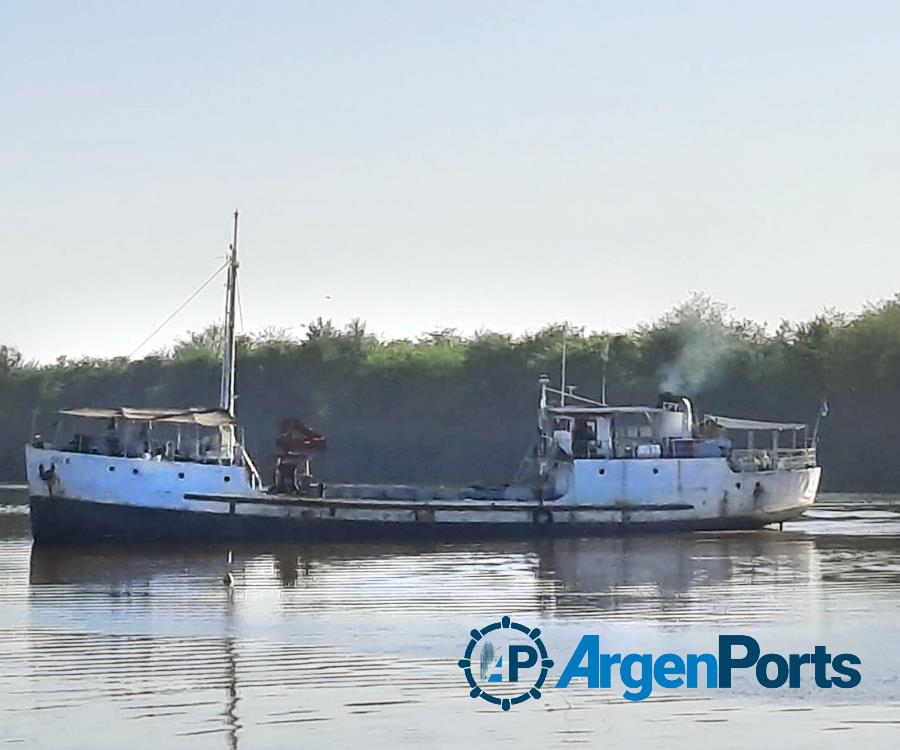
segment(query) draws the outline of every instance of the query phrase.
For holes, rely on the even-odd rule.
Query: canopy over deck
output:
[[[742,419],[706,414],[705,419],[712,422],[723,429],[728,429],[752,431],[799,431],[807,429],[807,425],[802,423],[787,423],[756,420]]]
[[[124,407],[114,408],[85,407],[72,409],[64,409],[59,412],[65,415],[88,418],[113,419],[122,419],[151,422],[153,421],[182,424],[189,424],[212,428],[225,426],[234,423],[234,419],[225,409],[215,408],[141,408]]]
[[[562,415],[607,415],[628,413],[633,414],[651,414],[663,412],[667,410],[659,408],[639,406],[611,406],[593,407],[575,405],[571,406],[559,406],[547,407],[547,412],[551,414]]]

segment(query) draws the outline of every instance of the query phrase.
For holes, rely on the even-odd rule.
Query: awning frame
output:
[[[227,411],[217,408],[203,408],[199,407],[183,408],[146,408],[124,407],[113,408],[97,407],[63,408],[59,413],[63,415],[83,418],[104,419],[123,419],[132,421],[173,423],[178,424],[187,424],[213,428],[218,428],[234,424],[235,420]]]
[[[743,430],[752,432],[757,431],[803,431],[809,428],[805,423],[782,422],[773,422],[760,420],[742,419],[708,414],[704,414],[704,420],[708,420],[723,429]]]

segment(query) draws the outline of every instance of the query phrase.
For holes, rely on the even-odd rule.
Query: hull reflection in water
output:
[[[826,745],[832,737],[870,747],[890,747],[896,731],[897,673],[894,624],[900,616],[899,526],[896,502],[846,503],[826,498],[815,516],[781,532],[672,535],[469,544],[164,546],[32,547],[19,518],[8,527],[0,552],[0,738],[56,748],[67,734],[77,747],[225,747],[346,746],[364,737],[369,748],[482,746],[488,739],[497,747],[554,746],[575,741],[640,746],[694,747],[699,731],[712,746],[757,748],[777,733],[781,746]],[[604,645],[647,650],[707,648],[719,632],[744,632],[758,636],[768,649],[786,652],[820,642],[861,653],[865,672],[861,688],[835,696],[833,691],[668,691],[633,706],[613,690],[547,689],[541,701],[508,717],[472,704],[456,663],[469,630],[506,614],[541,629],[552,655],[568,654],[582,632],[600,632]],[[233,574],[234,586],[223,585],[225,572]]]
[[[276,606],[313,612],[342,604],[361,609],[386,610],[400,598],[406,610],[431,614],[496,613],[498,586],[515,592],[503,601],[509,611],[566,616],[588,616],[600,610],[626,617],[646,617],[662,602],[670,615],[673,605],[684,610],[703,606],[711,596],[729,602],[729,610],[751,616],[761,598],[768,606],[801,610],[807,614],[816,608],[820,575],[816,540],[806,535],[768,531],[712,535],[685,535],[591,539],[562,539],[512,543],[347,546],[341,544],[296,546],[146,546],[48,547],[34,546],[31,551],[30,578],[33,604],[42,602],[41,586],[65,584],[137,598],[168,594],[179,588],[198,606],[207,599],[221,601],[224,574],[231,573],[240,599],[244,590],[259,594],[252,606],[259,608],[267,591],[300,587],[306,589],[303,598],[280,598]],[[766,590],[746,586],[758,580],[766,583]]]

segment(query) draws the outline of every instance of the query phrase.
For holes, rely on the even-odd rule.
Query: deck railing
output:
[[[810,468],[816,466],[816,450],[813,446],[808,448],[764,449],[735,449],[731,451],[730,462],[735,470],[745,472]]]

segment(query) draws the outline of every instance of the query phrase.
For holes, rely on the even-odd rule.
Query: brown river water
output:
[[[900,496],[823,495],[809,515],[778,530],[745,533],[660,535],[576,540],[400,546],[348,545],[32,548],[23,492],[0,488],[0,746],[48,748],[392,748],[457,747],[534,748],[570,746],[685,747],[900,747]],[[471,630],[504,616],[541,628],[549,653],[556,658],[551,684],[582,633],[598,633],[608,648],[658,653],[714,650],[718,633],[742,633],[754,636],[767,651],[804,653],[819,644],[861,656],[862,683],[854,689],[817,690],[809,677],[799,689],[769,689],[742,683],[729,690],[656,689],[644,702],[626,701],[620,689],[588,689],[582,680],[565,689],[554,689],[507,712],[471,697],[458,664]],[[234,586],[222,583],[230,570]]]

